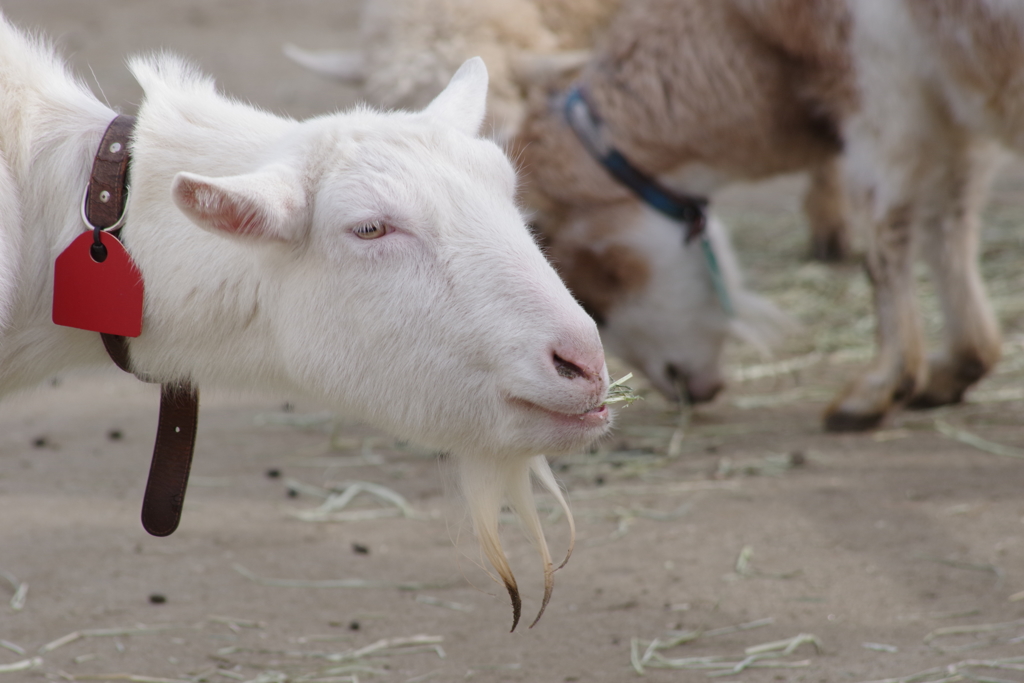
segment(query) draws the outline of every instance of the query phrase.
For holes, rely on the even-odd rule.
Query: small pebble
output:
[[[292,498],[296,498],[299,494],[298,490],[297,490],[293,488],[289,488],[287,492],[288,497]]]
[[[154,593],[149,595],[149,602],[152,604],[163,604],[167,602],[167,599],[165,595],[157,593]]]
[[[353,552],[357,554],[367,555],[371,552],[368,546],[357,543],[352,543],[352,548]]]
[[[110,441],[118,441],[123,438],[123,434],[121,430],[113,429],[108,432],[107,436]]]
[[[32,443],[33,447],[38,448],[43,448],[47,446],[49,442],[45,436],[41,436],[34,439]]]
[[[275,479],[281,477],[281,470],[274,468],[266,470],[265,474],[268,478]]]
[[[348,628],[351,630],[356,631],[360,629],[360,623],[354,620],[349,623]]]

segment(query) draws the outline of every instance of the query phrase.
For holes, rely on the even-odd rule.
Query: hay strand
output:
[[[266,578],[258,576],[243,566],[237,563],[232,565],[236,572],[248,579],[261,585],[276,587],[321,588],[395,588],[401,590],[412,591],[445,588],[452,586],[451,582],[422,583],[418,582],[399,583],[376,581],[361,579],[310,580],[292,579]]]
[[[616,403],[623,403],[625,407],[630,405],[637,400],[642,400],[642,397],[638,395],[628,386],[623,384],[633,378],[633,373],[631,372],[616,380],[609,384],[607,393],[602,405],[608,405]]]
[[[314,522],[348,522],[399,516],[411,519],[430,520],[430,516],[416,511],[400,493],[381,485],[363,481],[348,481],[333,485],[328,489],[323,489],[292,479],[288,479],[284,482],[289,489],[325,498],[324,502],[317,508],[310,510],[289,510],[289,514],[303,521]],[[394,507],[381,509],[343,511],[356,497],[364,493],[368,494]]]
[[[0,673],[11,673],[25,671],[41,666],[43,662],[42,657],[34,657],[31,658],[5,665],[0,665]]]
[[[1024,459],[1024,450],[989,441],[968,431],[954,427],[942,420],[936,419],[934,423],[936,430],[945,436],[970,446],[976,449],[993,454],[1011,458]]]
[[[28,589],[28,582],[19,581],[14,575],[0,569],[0,576],[12,587],[13,595],[9,602],[10,608],[14,611],[20,611],[24,608],[27,597]]]

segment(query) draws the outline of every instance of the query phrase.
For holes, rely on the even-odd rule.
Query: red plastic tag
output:
[[[143,282],[141,273],[122,244],[113,236],[105,232],[100,232],[100,238],[107,255],[100,263],[93,258],[92,251],[94,241],[93,232],[83,232],[56,259],[54,273],[54,291],[52,319],[55,324],[104,333],[135,338],[141,334],[143,305]]]

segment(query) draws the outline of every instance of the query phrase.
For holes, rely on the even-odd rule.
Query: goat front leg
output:
[[[862,431],[876,428],[894,405],[907,399],[926,381],[927,375],[923,337],[918,315],[912,271],[912,228],[913,218],[911,206],[905,202],[884,208],[871,222],[866,257],[866,269],[874,288],[874,300],[876,315],[876,355],[867,370],[847,387],[825,412],[825,428],[829,431]],[[869,192],[863,199],[867,211],[875,192]]]
[[[922,252],[931,269],[944,317],[944,346],[929,357],[928,383],[919,388],[908,404],[911,408],[927,408],[961,402],[968,388],[978,381],[994,367],[1001,355],[1001,338],[998,323],[988,299],[978,266],[978,255],[981,224],[979,217],[999,155],[992,143],[963,139],[949,146],[951,158],[923,206],[926,213],[920,227],[923,237]]]
[[[803,199],[803,209],[810,228],[810,257],[815,260],[826,262],[842,262],[850,256],[850,239],[848,227],[848,208],[842,178],[842,173],[838,157],[833,157],[827,161],[811,168],[809,172],[809,183]]]

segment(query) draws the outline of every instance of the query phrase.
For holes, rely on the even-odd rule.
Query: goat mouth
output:
[[[511,402],[527,408],[532,412],[539,412],[554,419],[557,423],[572,428],[576,427],[586,429],[592,429],[602,427],[608,424],[611,416],[611,412],[606,404],[602,403],[582,412],[576,413],[568,413],[547,408],[527,399],[511,398]]]

